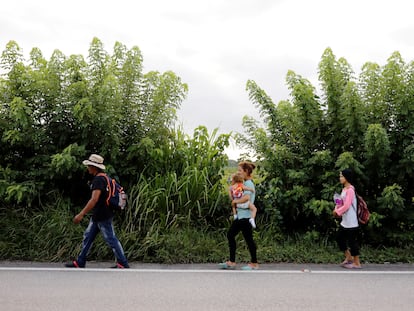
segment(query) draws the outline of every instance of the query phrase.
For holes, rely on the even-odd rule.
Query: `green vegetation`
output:
[[[309,81],[292,71],[288,72],[286,80],[291,96],[290,101],[282,101],[276,106],[267,94],[253,81],[248,81],[247,90],[251,100],[259,109],[267,127],[260,127],[257,121],[247,117],[242,121],[246,132],[238,135],[238,141],[254,152],[265,178],[259,185],[257,205],[264,210],[270,223],[290,235],[315,231],[324,236],[331,236],[335,227],[335,222],[332,218],[332,194],[339,191],[338,176],[341,169],[352,168],[356,175],[355,185],[359,194],[365,198],[372,213],[372,219],[364,231],[366,242],[374,246],[404,246],[413,242],[414,216],[413,196],[414,192],[413,154],[414,146],[414,105],[412,100],[414,93],[414,62],[406,64],[398,52],[393,53],[384,67],[371,63],[365,64],[359,77],[355,77],[352,68],[343,58],[337,59],[329,48],[323,53],[319,68],[319,77],[322,87],[323,94],[320,98]]]
[[[0,153],[0,259],[62,261],[78,253],[84,227],[72,224],[73,215],[82,208],[89,196],[81,162],[91,153],[98,153],[104,156],[110,175],[118,178],[129,194],[129,208],[115,216],[116,230],[130,260],[168,263],[217,262],[227,258],[226,231],[230,223],[230,209],[227,192],[227,177],[237,169],[236,162],[228,160],[224,152],[229,143],[230,134],[220,135],[201,126],[190,136],[175,127],[176,113],[186,96],[187,86],[173,73],[143,72],[143,59],[138,47],[128,49],[120,43],[115,44],[112,54],[105,51],[101,42],[96,38],[92,41],[86,61],[81,55],[65,56],[57,49],[47,61],[39,49],[33,48],[27,61],[16,42],[11,41],[1,55],[0,102],[0,135],[2,142]],[[291,92],[291,99],[275,105],[254,81],[248,81],[247,90],[252,102],[260,108],[266,127],[258,127],[258,121],[245,117],[243,122],[246,133],[237,135],[240,144],[245,144],[257,159],[258,168],[256,176],[259,231],[255,232],[260,262],[338,262],[341,257],[334,242],[337,223],[331,216],[333,192],[338,191],[338,169],[352,167],[359,177],[357,181],[358,192],[365,197],[373,214],[369,225],[363,228],[363,260],[371,262],[413,262],[413,203],[414,191],[413,122],[414,64],[405,64],[397,52],[392,55],[385,66],[367,63],[358,79],[354,79],[351,67],[342,59],[337,60],[328,48],[323,55],[319,70],[324,96],[320,100],[310,82],[291,71],[287,75],[287,84]],[[89,257],[108,260],[114,256],[99,237]],[[245,247],[239,247],[239,259],[247,261],[249,256]]]

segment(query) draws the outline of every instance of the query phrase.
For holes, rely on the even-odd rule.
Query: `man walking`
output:
[[[83,240],[82,249],[77,259],[64,265],[70,268],[84,268],[86,264],[86,258],[95,238],[99,232],[101,232],[106,243],[110,246],[114,253],[118,263],[112,268],[129,268],[129,265],[124,253],[122,246],[115,234],[112,220],[114,215],[112,210],[106,203],[108,195],[108,188],[106,180],[104,176],[101,176],[105,169],[103,156],[95,154],[91,154],[88,160],[84,160],[82,163],[87,166],[88,171],[93,177],[90,187],[92,192],[91,197],[85,206],[73,219],[74,224],[79,224],[85,215],[92,210],[92,216],[90,219],[89,224],[84,233]]]

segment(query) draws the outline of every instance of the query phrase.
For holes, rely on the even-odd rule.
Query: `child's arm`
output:
[[[241,198],[237,199],[235,199],[231,202],[234,204],[238,204],[248,202],[250,199],[250,195],[246,194],[244,194]]]
[[[255,193],[255,189],[248,187],[243,184],[242,187],[244,191],[249,191]]]

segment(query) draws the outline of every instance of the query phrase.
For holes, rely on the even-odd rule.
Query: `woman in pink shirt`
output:
[[[337,241],[340,250],[344,252],[345,258],[341,265],[345,268],[352,269],[360,269],[361,267],[359,256],[359,242],[358,244],[359,226],[357,216],[357,204],[354,186],[352,185],[353,179],[353,174],[351,169],[346,169],[340,172],[340,183],[344,186],[341,195],[341,200],[337,200],[333,215],[336,217],[342,217],[339,230],[338,232]]]

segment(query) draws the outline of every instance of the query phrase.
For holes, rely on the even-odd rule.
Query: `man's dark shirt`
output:
[[[107,184],[105,177],[101,176],[95,176],[92,181],[90,187],[91,190],[101,190],[101,193],[98,201],[95,206],[94,205],[92,219],[95,221],[103,221],[109,219],[113,217],[113,213],[112,209],[108,206],[106,204],[106,200],[108,195]]]

